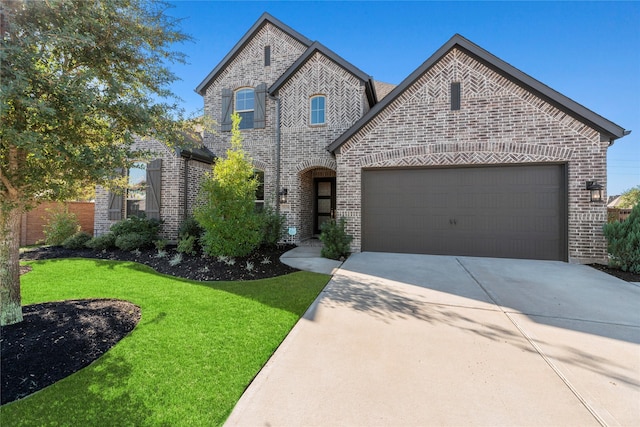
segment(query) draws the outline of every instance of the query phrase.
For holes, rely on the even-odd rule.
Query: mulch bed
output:
[[[608,274],[629,282],[635,282],[640,283],[640,274],[635,274],[627,271],[627,272],[614,268],[599,264],[590,264],[590,266],[596,269],[604,272]]]
[[[31,394],[58,381],[87,366],[107,351],[134,329],[141,316],[139,307],[126,301],[102,299],[98,300],[75,300],[37,304],[23,307],[24,320],[17,324],[1,327],[0,358],[1,382],[0,404],[11,402]]]
[[[8,403],[29,395],[60,380],[85,367],[98,358],[134,329],[140,318],[140,308],[128,302],[116,300],[81,300],[38,304],[23,307],[24,322],[0,328],[0,404]],[[113,251],[96,251],[88,249],[71,250],[60,247],[43,247],[30,250],[21,254],[21,260],[39,260],[74,257],[138,262],[146,265],[163,274],[200,281],[223,281],[253,280],[274,277],[298,271],[278,261],[281,255],[295,246],[282,245],[274,248],[263,247],[250,256],[225,260],[204,256],[200,253],[193,255],[182,254],[182,261],[173,265],[170,261],[177,253],[174,247],[166,248],[166,256],[158,257],[158,250],[152,249],[137,252]],[[21,266],[21,274],[26,274],[31,270],[31,266]]]

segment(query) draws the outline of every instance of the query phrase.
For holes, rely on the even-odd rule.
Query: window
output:
[[[311,115],[310,120],[311,125],[316,125],[325,124],[325,96],[313,96],[310,101],[310,111]]]
[[[254,170],[254,176],[258,181],[258,185],[256,189],[255,198],[255,208],[256,212],[261,212],[264,208],[264,171]]]
[[[460,110],[461,106],[460,101],[461,103],[461,89],[460,82],[452,82],[451,85],[451,111]]]
[[[142,163],[134,163],[128,172],[128,182],[126,198],[126,216],[127,218],[135,216],[140,217],[145,215],[146,207],[146,192],[147,188],[146,175],[146,164]]]
[[[240,129],[252,129],[254,126],[254,115],[255,97],[254,90],[249,88],[236,91],[235,96],[235,112],[237,112],[242,119],[239,126]]]

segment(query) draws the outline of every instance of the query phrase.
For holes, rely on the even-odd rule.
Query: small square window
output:
[[[315,125],[325,124],[325,112],[326,96],[313,96],[310,101],[310,124]]]

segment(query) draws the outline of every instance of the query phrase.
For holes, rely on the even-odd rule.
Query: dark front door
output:
[[[314,218],[314,234],[318,234],[321,232],[320,228],[323,223],[335,217],[336,199],[335,194],[336,182],[335,178],[316,178],[314,184],[315,189]]]

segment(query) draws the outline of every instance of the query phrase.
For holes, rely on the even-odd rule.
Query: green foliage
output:
[[[156,249],[159,251],[165,250],[166,247],[168,242],[164,239],[158,239],[160,240],[155,240],[153,243]]]
[[[621,195],[619,203],[619,207],[628,208],[632,208],[640,203],[640,185],[627,190]]]
[[[338,260],[342,258],[346,258],[350,252],[350,244],[353,239],[354,238],[346,233],[346,222],[345,218],[341,218],[337,223],[335,220],[330,220],[322,224],[320,239],[324,245],[321,251],[321,255],[326,258],[334,259]]]
[[[263,235],[262,244],[269,246],[276,246],[281,239],[284,233],[285,218],[284,215],[278,214],[274,209],[269,206],[265,206],[265,209],[261,212],[263,227]]]
[[[181,223],[178,232],[178,236],[193,236],[197,239],[199,239],[203,232],[202,228],[200,226],[194,217],[189,216]]]
[[[255,212],[254,199],[258,182],[255,177],[252,163],[242,148],[242,138],[238,127],[240,120],[239,114],[234,114],[232,118],[231,147],[226,153],[226,158],[219,159],[214,166],[213,173],[203,182],[199,196],[202,203],[195,213],[195,218],[204,231],[200,241],[204,251],[208,254],[214,256],[245,256],[257,248],[262,240],[262,223],[260,215]]]
[[[116,236],[113,232],[109,232],[102,235],[93,238],[86,242],[85,246],[92,249],[97,250],[107,250],[115,247]]]
[[[180,238],[176,250],[180,253],[185,253],[191,255],[196,254],[196,236],[191,236],[185,235]]]
[[[48,214],[49,214],[47,222],[44,227],[43,230],[45,237],[45,243],[48,245],[60,245],[68,238],[72,236],[80,230],[80,225],[76,215],[64,209],[47,209]]]
[[[149,245],[152,242],[142,234],[136,233],[126,233],[117,236],[115,242],[115,246],[120,249],[126,251],[131,251],[139,249]]]
[[[86,243],[91,240],[92,236],[85,232],[80,231],[64,240],[62,246],[67,249],[80,249],[85,248]]]
[[[144,217],[139,217],[135,216],[119,221],[111,226],[110,230],[116,237],[129,234],[136,234],[140,235],[142,240],[144,243],[142,247],[151,245],[154,241],[158,240],[158,234],[160,225],[160,221],[153,219],[147,219]]]
[[[605,224],[603,230],[608,242],[608,251],[610,258],[610,265],[625,271],[629,271],[633,273],[640,274],[640,204],[636,204],[629,217],[624,221]]]

